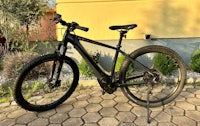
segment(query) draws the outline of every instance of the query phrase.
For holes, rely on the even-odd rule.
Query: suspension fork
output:
[[[55,80],[56,78],[55,82],[55,86],[60,86],[60,80],[59,79],[61,70],[62,70],[64,60],[65,54],[67,50],[67,45],[66,47],[67,44],[62,45],[64,44],[60,44],[59,43],[58,48],[55,52],[56,56],[57,55],[59,59],[58,62],[59,60],[59,65],[57,71],[56,71],[56,67],[57,63],[55,62],[58,60],[54,60],[52,67],[51,75],[50,80],[51,82],[53,79],[54,73],[56,72],[56,76]],[[62,46],[63,48],[61,51]]]

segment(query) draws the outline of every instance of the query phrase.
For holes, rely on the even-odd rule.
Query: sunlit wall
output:
[[[89,27],[90,29],[87,33],[77,30],[76,34],[83,36],[88,37],[95,40],[103,40],[118,39],[119,37],[118,32],[109,30],[108,27],[111,25],[119,25],[136,23],[139,26],[134,30],[130,31],[127,35],[127,39],[140,38],[144,38],[144,34],[150,34],[154,37],[165,38],[200,37],[200,13],[200,0],[57,0],[57,13],[61,13],[64,19],[69,22],[74,21],[78,22],[80,25]],[[59,31],[58,29],[57,33],[59,40],[64,31],[60,30],[61,26],[58,25]]]

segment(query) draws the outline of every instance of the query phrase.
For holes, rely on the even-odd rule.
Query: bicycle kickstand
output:
[[[148,87],[147,94],[147,107],[146,105],[147,111],[147,122],[149,125],[150,121],[150,106],[149,97],[151,96],[149,96],[151,93],[152,86],[151,88],[149,83]]]

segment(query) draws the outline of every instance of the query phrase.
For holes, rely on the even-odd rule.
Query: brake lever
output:
[[[56,14],[55,17],[50,19],[51,21],[56,23],[57,24],[61,21],[61,17],[63,17],[59,14]]]

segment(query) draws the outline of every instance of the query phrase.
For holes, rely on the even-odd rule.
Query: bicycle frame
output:
[[[136,62],[142,66],[147,70],[149,70],[149,68],[148,68],[139,62],[131,58],[130,56],[120,49],[121,47],[122,40],[124,36],[127,32],[128,31],[120,31],[120,38],[118,43],[116,47],[115,47],[105,44],[86,38],[82,37],[77,35],[71,34],[66,30],[63,40],[64,46],[63,54],[60,55],[65,55],[65,54],[67,50],[67,44],[69,41],[80,54],[85,60],[86,62],[94,72],[94,73],[97,78],[98,79],[103,80],[101,79],[109,78],[108,82],[109,81],[114,79],[116,82],[115,77],[115,68],[117,60],[119,53],[120,53],[133,62]],[[112,64],[111,72],[110,75],[107,73],[105,71],[100,65],[96,64],[94,60],[91,58],[86,50],[82,45],[80,42],[80,40],[86,42],[101,46],[107,48],[111,49],[116,50]],[[128,84],[126,84],[122,86],[128,86]],[[138,77],[141,77],[141,75],[138,75]],[[118,86],[121,86],[119,83]],[[137,78],[136,76],[135,78]]]

